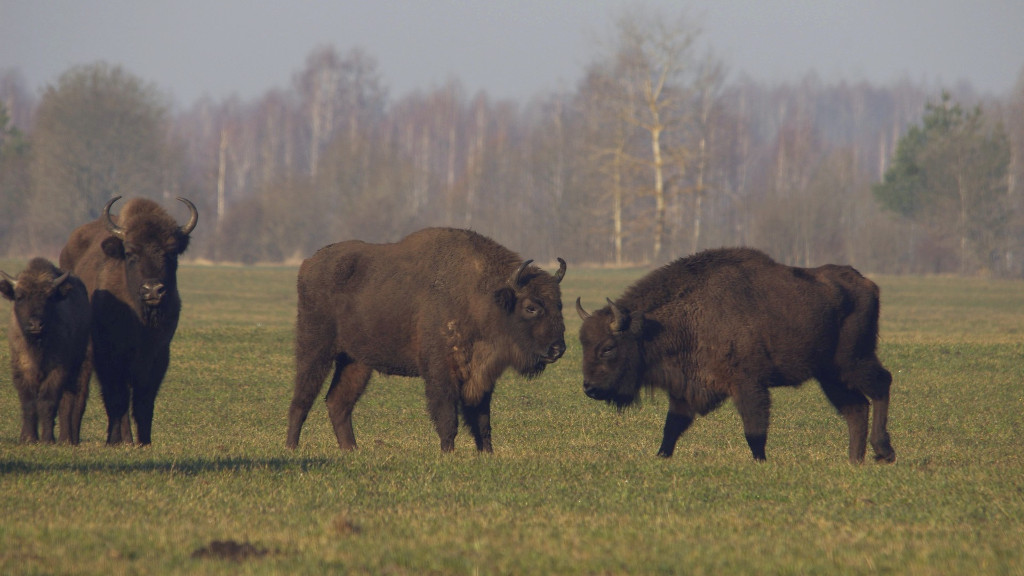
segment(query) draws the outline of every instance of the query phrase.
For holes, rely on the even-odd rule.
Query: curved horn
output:
[[[70,269],[59,276],[55,278],[52,282],[52,287],[55,288],[59,286],[67,280],[70,276]]]
[[[115,202],[122,197],[118,195],[109,200],[105,206],[103,211],[104,217],[105,215],[107,229],[116,237],[124,241],[125,233],[125,229],[115,224],[111,218],[110,209]]]
[[[2,275],[3,279],[10,283],[12,287],[16,289],[17,285],[17,280],[5,272],[0,269],[0,275]]]
[[[527,266],[534,261],[530,259],[524,261],[511,276],[509,282],[510,286],[514,289],[519,289],[521,286],[521,277]]]
[[[607,302],[611,309],[613,314],[613,319],[610,325],[610,327],[613,333],[617,333],[622,332],[625,328],[625,324],[628,315],[624,311],[614,304],[610,299],[606,298]]]
[[[581,319],[585,321],[591,317],[591,314],[584,309],[581,304],[581,299],[579,296],[576,301],[576,310]]]
[[[567,268],[567,264],[562,258],[558,257],[557,260],[559,263],[559,269],[554,276],[557,282],[560,283],[564,276]]]
[[[181,197],[177,197],[177,200],[185,204],[190,209],[190,219],[185,225],[180,228],[181,233],[185,235],[189,235],[196,225],[198,221],[198,212],[194,204],[186,198]]]

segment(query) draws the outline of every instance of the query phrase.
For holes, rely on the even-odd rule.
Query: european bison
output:
[[[21,403],[22,415],[21,442],[38,442],[41,428],[43,442],[53,443],[56,413],[59,405],[60,419],[60,442],[79,444],[81,421],[88,394],[88,386],[78,386],[78,378],[86,353],[89,336],[90,311],[88,297],[83,283],[69,272],[61,271],[45,258],[33,258],[16,279],[0,270],[0,295],[14,303],[8,334],[11,356],[12,379]]]
[[[75,230],[60,255],[60,265],[82,278],[89,293],[93,310],[92,357],[108,418],[107,444],[133,441],[129,415],[129,403],[136,423],[139,444],[150,444],[155,398],[169,364],[170,344],[177,327],[181,307],[176,278],[178,258],[188,247],[191,233],[198,220],[198,212],[190,200],[178,198],[190,210],[190,220],[182,227],[156,202],[141,197],[128,201],[116,220],[109,212],[119,195],[107,203],[100,218]],[[87,383],[91,373],[83,371],[82,382]]]
[[[491,452],[490,403],[496,379],[510,366],[526,376],[534,376],[563,355],[565,347],[559,284],[567,268],[564,260],[553,277],[494,241],[472,231],[429,227],[392,244],[373,244],[351,241],[328,245],[302,263],[298,276],[298,312],[296,330],[296,373],[293,399],[290,406],[287,447],[297,448],[302,425],[332,366],[334,370],[325,400],[340,448],[347,451],[356,447],[350,416],[374,369],[380,373],[425,378],[427,406],[445,453],[454,449],[459,407],[480,451]]]
[[[870,399],[874,409],[871,443],[878,461],[891,462],[896,459],[886,427],[891,376],[876,356],[879,309],[879,287],[849,266],[830,265],[808,269],[785,266],[750,248],[709,250],[674,262],[652,272],[630,287],[620,299],[589,315],[577,300],[577,311],[584,321],[579,335],[583,350],[584,389],[588,396],[624,407],[634,401],[641,386],[665,389],[670,402],[659,456],[671,457],[677,440],[698,414],[704,415],[731,397],[741,417],[747,442],[755,460],[764,460],[770,408],[770,387],[796,386],[809,379],[816,378],[828,399],[848,421],[850,462],[864,461]]]

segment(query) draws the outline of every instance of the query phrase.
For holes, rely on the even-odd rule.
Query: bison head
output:
[[[14,315],[22,333],[26,339],[40,340],[44,335],[54,308],[54,304],[64,299],[72,288],[71,283],[67,282],[71,272],[64,272],[56,268],[48,261],[42,258],[35,258],[30,262],[28,267],[15,278],[0,270],[0,293],[5,298],[14,302]]]
[[[527,376],[534,376],[542,372],[546,366],[558,360],[565,353],[564,325],[559,284],[566,271],[566,262],[558,257],[559,269],[553,276],[535,267],[529,267],[533,260],[526,260],[513,272],[504,286],[495,292],[495,300],[507,316],[509,323],[509,335],[512,339],[512,347],[515,351],[512,365],[520,373]]]
[[[153,311],[161,306],[167,294],[176,294],[176,273],[179,255],[187,249],[191,232],[198,222],[198,212],[193,203],[184,198],[177,198],[190,210],[190,220],[183,226],[179,226],[157,203],[144,199],[136,199],[129,203],[119,216],[119,223],[114,222],[110,214],[110,208],[121,196],[109,200],[104,209],[104,216],[111,235],[101,245],[107,257],[124,262],[126,287],[129,293],[137,296],[140,311]]]
[[[579,336],[583,351],[584,392],[591,398],[613,403],[620,408],[628,406],[636,400],[642,379],[643,361],[641,344],[644,328],[644,316],[641,312],[632,313],[609,300],[607,306],[591,314],[584,310],[578,297],[576,304],[577,312],[583,321]]]

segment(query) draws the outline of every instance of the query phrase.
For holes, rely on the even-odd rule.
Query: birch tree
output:
[[[595,73],[609,75],[602,83],[607,87],[602,93],[609,101],[606,108],[613,111],[609,122],[624,122],[647,143],[630,147],[630,160],[647,166],[647,180],[645,187],[653,200],[652,257],[655,262],[661,259],[666,222],[666,181],[670,178],[681,181],[685,173],[686,163],[694,154],[685,134],[690,120],[687,113],[694,86],[694,54],[700,30],[682,16],[671,18],[665,14],[641,9],[623,12],[616,20],[609,53],[602,57],[604,64],[593,67]]]

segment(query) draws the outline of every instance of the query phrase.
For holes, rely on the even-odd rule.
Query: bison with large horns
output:
[[[298,308],[295,349],[296,369],[293,398],[289,411],[287,447],[297,448],[302,425],[329,372],[333,369],[325,401],[340,449],[356,448],[351,419],[353,407],[365,389],[372,372],[424,378],[428,408],[444,452],[454,450],[459,408],[479,451],[492,452],[490,408],[495,381],[508,366],[527,376],[535,376],[563,355],[565,347],[559,284],[567,267],[562,259],[555,275],[544,272],[492,240],[472,231],[431,227],[412,234],[395,244],[374,244],[351,241],[328,245],[302,263],[298,276]]]
[[[133,441],[128,407],[136,423],[138,443],[150,444],[155,400],[169,364],[171,342],[176,330],[181,308],[176,276],[179,256],[188,248],[191,233],[198,222],[198,212],[192,202],[178,198],[189,210],[190,218],[182,227],[157,203],[144,197],[129,200],[116,218],[109,213],[120,195],[106,203],[101,217],[76,229],[60,254],[60,266],[81,277],[89,293],[93,314],[91,348],[92,368],[96,372],[108,418],[107,444]],[[83,369],[81,385],[87,385],[92,370]]]
[[[808,269],[780,265],[759,251],[739,248],[706,251],[655,270],[630,287],[622,297],[590,315],[577,298],[577,311],[583,320],[579,336],[583,349],[584,390],[589,397],[614,403],[621,408],[633,402],[642,386],[665,389],[670,399],[659,456],[671,457],[677,441],[698,414],[705,415],[730,397],[740,413],[748,446],[756,460],[764,460],[770,409],[770,387],[795,386],[814,377],[831,403],[846,419],[849,435],[849,460],[859,464],[865,457],[870,405],[874,414],[870,437],[876,460],[890,463],[896,459],[887,429],[891,376],[876,356],[879,310],[879,287],[849,266],[830,265]]]
[[[21,442],[53,442],[55,422],[58,410],[60,415],[60,442],[79,444],[81,423],[88,394],[88,386],[79,386],[78,377],[86,355],[90,326],[90,308],[86,290],[81,281],[69,272],[59,270],[46,258],[33,258],[25,270],[13,278],[0,270],[0,295],[14,303],[8,337],[11,354],[12,379],[20,399],[22,415]]]

